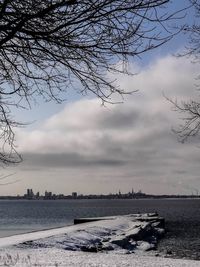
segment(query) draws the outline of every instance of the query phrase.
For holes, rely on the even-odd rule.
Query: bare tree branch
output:
[[[108,78],[108,72],[113,72],[130,74],[126,66],[122,70],[116,67],[116,63],[121,61],[124,67],[129,59],[140,55],[150,50],[155,49],[171,39],[175,33],[169,32],[167,23],[175,17],[176,13],[168,15],[164,7],[171,1],[167,0],[88,0],[5,0],[0,2],[0,121],[0,138],[11,148],[9,153],[4,150],[0,156],[0,162],[17,162],[21,160],[14,147],[14,136],[13,127],[23,126],[12,118],[11,113],[12,106],[18,107],[21,101],[30,107],[33,100],[40,96],[46,101],[54,100],[59,103],[63,101],[69,88],[73,88],[84,95],[92,93],[98,97],[104,102],[112,102],[112,95],[116,93],[120,95],[130,93],[121,88],[113,81]]]
[[[200,129],[200,103],[191,100],[187,102],[184,101],[180,102],[176,101],[178,100],[173,100],[167,97],[165,97],[171,104],[172,102],[173,109],[174,111],[179,112],[182,116],[181,122],[182,121],[177,128],[172,130],[178,136],[180,141],[184,142],[190,137],[195,136],[199,133]]]
[[[198,135],[200,131],[200,100],[198,95],[197,99],[193,99],[186,101],[178,102],[176,99],[175,101],[171,99],[167,98],[168,101],[172,103],[174,110],[182,114],[182,122],[177,128],[173,130],[178,136],[181,142],[184,142],[190,137]],[[180,57],[186,56],[190,58],[194,64],[200,64],[200,25],[199,21],[200,15],[200,0],[190,0],[191,5],[187,8],[194,8],[196,13],[196,19],[192,25],[184,25],[182,28],[185,34],[188,34],[189,40],[188,45],[183,53],[176,55]],[[197,78],[197,82],[200,78],[200,74]],[[197,83],[197,90],[200,89]]]
[[[19,179],[15,179],[17,180],[14,180],[6,182],[0,183],[0,186],[3,186],[13,184],[18,182],[19,181],[21,180]],[[3,180],[8,178],[9,177],[14,175],[16,173],[12,173],[12,174],[5,175],[1,174],[0,176],[0,180]]]

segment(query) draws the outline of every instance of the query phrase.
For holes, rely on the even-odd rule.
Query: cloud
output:
[[[26,162],[26,166],[33,166],[33,165],[37,166],[39,170],[44,167],[50,169],[55,168],[59,168],[74,167],[78,169],[79,168],[88,167],[92,168],[98,166],[121,166],[126,164],[126,162],[122,160],[118,159],[113,159],[109,157],[108,158],[94,157],[93,158],[85,156],[80,155],[76,153],[67,153],[53,154],[55,153],[47,154],[40,154],[35,153],[33,154],[25,154]]]
[[[188,174],[195,179],[195,183],[199,185],[196,176],[199,171],[200,150],[194,144],[188,143],[183,145],[177,142],[177,138],[171,131],[172,126],[177,125],[179,115],[171,111],[171,106],[163,96],[163,92],[169,97],[181,99],[186,99],[195,94],[194,78],[197,74],[197,66],[186,59],[179,59],[170,56],[160,59],[143,69],[138,66],[134,67],[139,74],[134,76],[118,75],[118,80],[122,88],[139,91],[125,98],[124,104],[102,106],[98,99],[84,99],[71,103],[67,103],[63,110],[47,119],[40,128],[33,130],[27,130],[17,129],[17,139],[19,150],[24,156],[25,160],[21,166],[21,170],[36,169],[42,170],[59,169],[76,169],[77,178],[84,176],[83,172],[87,171],[88,175],[92,175],[98,185],[98,176],[110,183],[116,181],[119,185],[124,184],[125,188],[134,183],[151,192],[172,192],[170,185],[178,185],[177,190],[181,190],[181,184],[187,184]],[[89,178],[85,178],[87,183]]]

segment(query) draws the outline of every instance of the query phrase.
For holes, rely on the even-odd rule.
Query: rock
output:
[[[137,249],[144,251],[148,251],[154,249],[155,247],[155,245],[144,241],[139,241],[138,244]]]
[[[166,254],[171,255],[172,255],[172,251],[171,250],[167,250]]]
[[[96,252],[100,251],[97,246],[90,245],[88,246],[82,246],[81,249],[82,251],[87,252],[98,253]]]

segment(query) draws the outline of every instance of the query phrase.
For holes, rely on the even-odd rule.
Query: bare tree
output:
[[[0,174],[0,186],[5,186],[19,182],[21,180],[17,179],[8,181],[5,182],[4,180],[7,180],[7,178],[14,175],[16,173],[11,173],[13,174],[3,175],[5,174]]]
[[[197,95],[197,99],[193,99],[186,101],[181,102],[176,100],[175,101],[171,99],[167,98],[172,104],[175,111],[181,113],[182,117],[182,122],[177,128],[173,130],[178,136],[181,142],[185,141],[190,137],[198,135],[200,131],[200,99]],[[186,50],[182,53],[177,56],[181,57],[185,56],[190,58],[194,64],[200,64],[200,19],[200,0],[190,0],[191,5],[189,8],[195,8],[195,19],[194,24],[190,25],[185,24],[182,28],[185,34],[188,34],[189,40],[188,45],[187,43]],[[198,82],[197,81],[196,87],[198,92],[200,89]],[[195,80],[199,81],[200,75]]]
[[[174,34],[168,30],[167,24],[170,19],[174,18],[174,14],[167,14],[164,8],[170,1],[165,0],[50,0],[1,0],[0,5],[0,123],[0,138],[8,145],[10,152],[4,149],[0,155],[0,162],[17,162],[21,160],[14,147],[14,136],[13,127],[23,125],[12,118],[12,107],[30,107],[32,102],[40,96],[46,101],[54,100],[59,103],[65,99],[68,89],[72,88],[82,94],[94,94],[104,102],[110,102],[112,94],[117,93],[121,95],[128,93],[117,85],[115,81],[108,78],[107,72],[129,73],[126,64],[131,57],[138,57],[142,54],[157,47],[170,40]],[[121,68],[115,63],[121,62]]]
[[[181,56],[188,56],[193,58],[191,59],[195,62],[200,63],[200,25],[199,21],[200,17],[200,1],[198,0],[190,0],[191,5],[190,8],[194,8],[195,10],[195,19],[193,24],[191,25],[184,25],[183,30],[185,33],[189,35],[189,42],[187,46],[186,47],[186,52]]]
[[[174,128],[173,132],[178,135],[179,141],[184,142],[190,137],[198,135],[200,131],[200,103],[197,101],[191,100],[178,102],[176,99],[175,101],[167,97],[166,98],[167,100],[172,103],[173,109],[175,111],[180,113],[182,117],[181,122],[178,127]]]

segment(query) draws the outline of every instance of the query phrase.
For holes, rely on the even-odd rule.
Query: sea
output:
[[[123,215],[137,213],[143,213],[156,212],[166,220],[166,237],[159,242],[157,250],[158,254],[163,255],[166,257],[181,258],[200,260],[200,199],[114,199],[83,199],[78,199],[74,200],[0,200],[0,237],[12,236],[12,235],[59,227],[70,225],[72,225],[75,218],[84,217],[109,216],[116,215]]]

